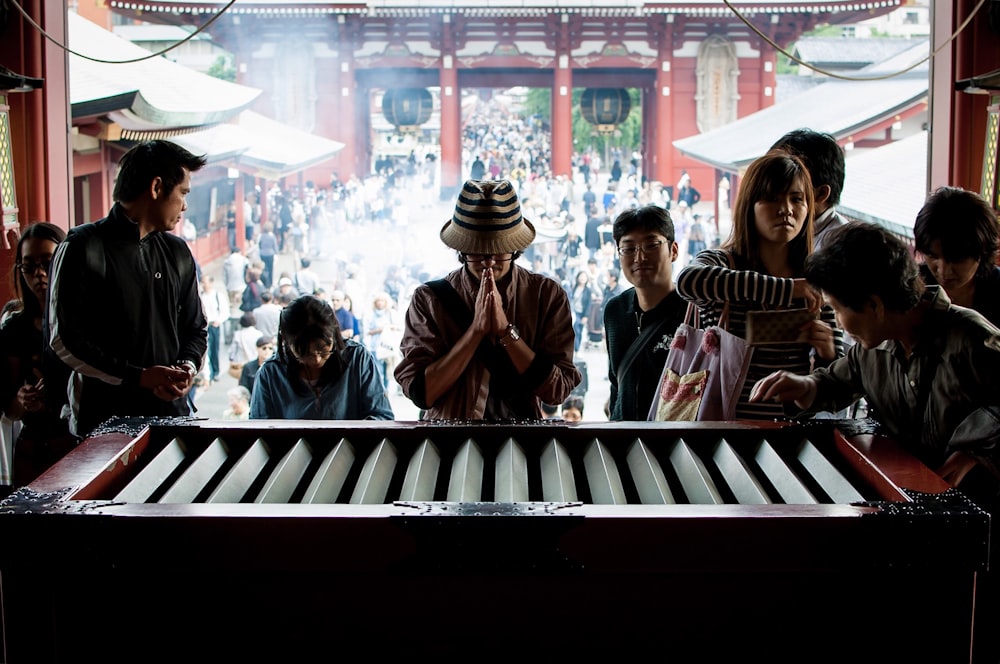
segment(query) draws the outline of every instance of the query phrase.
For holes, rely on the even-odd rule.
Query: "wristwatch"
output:
[[[504,334],[498,336],[497,341],[501,346],[506,347],[515,343],[520,339],[520,335],[516,326],[512,323],[509,323],[505,329]]]

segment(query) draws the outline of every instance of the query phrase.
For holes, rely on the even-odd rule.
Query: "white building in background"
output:
[[[228,62],[232,67],[232,57],[230,53],[213,42],[207,33],[201,33],[183,43],[179,43],[189,37],[194,28],[153,24],[122,24],[113,26],[113,34],[151,52],[159,52],[175,44],[179,45],[164,54],[164,58],[204,74],[220,56],[228,58]]]
[[[845,30],[853,31],[853,36],[860,37],[882,36],[912,38],[930,38],[930,0],[911,0],[899,9],[880,17],[849,26],[845,26]]]

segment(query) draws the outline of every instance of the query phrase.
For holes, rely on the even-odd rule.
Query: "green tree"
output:
[[[219,79],[232,82],[236,82],[236,70],[231,56],[219,55],[208,69],[207,74]]]
[[[589,148],[601,155],[602,159],[606,159],[613,148],[620,148],[625,154],[641,147],[642,141],[641,104],[641,91],[636,88],[630,88],[631,109],[628,118],[610,135],[599,134],[594,127],[584,119],[580,107],[580,99],[583,92],[583,88],[573,88],[572,100],[573,150],[583,152]],[[539,116],[547,122],[551,121],[551,90],[547,88],[530,88],[524,104],[524,113],[529,116]]]

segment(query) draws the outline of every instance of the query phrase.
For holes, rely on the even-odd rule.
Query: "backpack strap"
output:
[[[645,329],[633,342],[622,358],[616,370],[616,375],[620,382],[623,375],[627,373],[638,357],[643,348],[647,346],[657,335],[661,333],[667,321],[665,316],[663,319]]]

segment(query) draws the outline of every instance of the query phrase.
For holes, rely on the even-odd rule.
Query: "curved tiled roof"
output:
[[[927,162],[928,156],[928,131],[921,131],[910,136],[878,148],[864,151],[856,155],[848,154],[846,162],[847,175],[838,210],[846,216],[857,220],[878,223],[902,237],[912,239],[915,219],[928,194]]]
[[[682,154],[729,172],[737,172],[765,152],[780,137],[789,130],[805,126],[846,140],[851,135],[864,134],[865,128],[924,102],[928,91],[928,71],[925,63],[902,75],[882,80],[852,80],[830,79],[781,103],[758,111],[712,131],[677,140],[672,143]],[[874,79],[889,72],[897,72],[926,56],[928,46],[926,41],[921,45],[913,47],[891,59],[860,70],[856,76]]]
[[[830,79],[783,102],[744,117],[712,131],[674,141],[673,145],[683,154],[729,173],[737,173],[767,151],[774,142],[789,130],[806,127],[832,135],[843,143],[852,136],[856,139],[864,138],[867,128],[927,101],[928,73],[926,62],[901,75],[879,80],[879,76],[901,71],[926,57],[929,46],[925,41],[885,61],[862,69],[855,76],[873,79],[861,81]],[[923,143],[917,137],[847,156],[847,177],[839,208],[852,217],[880,223],[900,235],[911,237],[914,216],[926,197],[927,149],[926,132],[921,132]]]
[[[160,125],[190,126],[224,122],[246,108],[261,94],[261,90],[220,80],[178,65],[162,57],[116,64],[148,56],[149,52],[107,31],[70,11],[68,15],[69,44],[74,51],[88,57],[70,54],[69,58],[70,80],[70,100],[76,117],[95,114],[93,110],[101,107],[102,100],[132,98],[128,108],[140,119]]]
[[[98,62],[70,55],[70,96],[74,118],[102,117],[120,130],[119,140],[134,141],[168,138],[195,153],[205,155],[210,163],[227,165],[251,174],[277,179],[330,159],[344,147],[342,143],[293,128],[248,110],[248,106],[261,94],[260,90],[207,76],[160,57],[124,64]],[[119,61],[139,58],[150,53],[70,12],[69,17],[71,47],[82,54],[102,60]]]
[[[840,69],[854,69],[885,61],[911,48],[926,45],[927,40],[919,38],[856,38],[834,37],[807,37],[798,40],[795,45],[795,53],[801,60],[820,67],[828,66]]]

